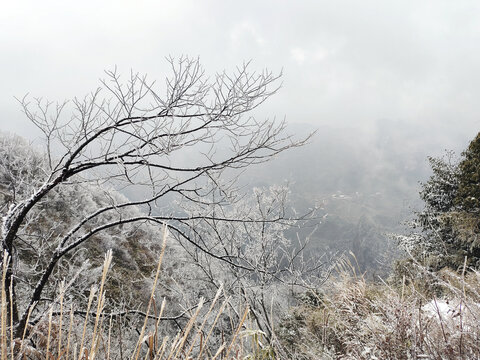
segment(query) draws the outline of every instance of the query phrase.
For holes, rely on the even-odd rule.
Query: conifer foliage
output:
[[[420,193],[420,197],[424,203],[423,210],[415,214],[416,218],[411,224],[414,231],[408,236],[401,239],[401,243],[413,257],[417,261],[436,271],[446,267],[456,270],[463,269],[466,257],[468,267],[480,269],[480,222],[478,218],[480,206],[480,133],[462,154],[461,159],[456,159],[453,153],[449,152],[443,157],[429,159],[433,173],[427,182],[423,183]]]
[[[458,180],[458,192],[455,201],[457,206],[458,206],[465,211],[472,213],[478,214],[480,210],[480,132],[470,144],[463,154],[463,159],[459,165]]]

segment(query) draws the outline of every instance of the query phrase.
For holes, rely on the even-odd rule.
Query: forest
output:
[[[210,77],[196,58],[169,59],[171,70],[162,85],[133,71],[126,79],[115,70],[107,72],[98,89],[84,97],[58,103],[28,96],[18,100],[24,115],[42,135],[34,144],[15,134],[0,134],[0,206],[2,217],[1,359],[479,359],[480,273],[479,209],[480,137],[473,133],[471,143],[458,155],[424,144],[431,153],[427,161],[416,153],[416,131],[398,123],[391,130],[378,123],[378,134],[360,138],[355,131],[287,125],[284,121],[260,119],[254,111],[278,91],[281,74],[253,70],[249,63]],[[386,136],[395,132],[397,144]]]

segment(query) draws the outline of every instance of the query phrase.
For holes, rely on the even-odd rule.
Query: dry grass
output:
[[[425,268],[416,267],[416,281],[405,281],[394,285],[385,283],[377,284],[369,283],[361,276],[346,272],[326,285],[327,291],[318,298],[318,303],[314,306],[306,304],[294,310],[292,316],[295,320],[286,327],[295,333],[290,347],[297,358],[306,359],[466,359],[480,359],[480,273],[476,271],[458,273],[447,271],[439,273],[430,273]],[[435,288],[435,292],[425,292],[426,284],[418,284],[420,278],[429,279],[428,287]]]
[[[355,266],[345,266],[325,285],[325,293],[312,293],[305,304],[292,310],[291,318],[280,327],[279,335],[281,346],[275,348],[263,344],[262,333],[252,326],[248,308],[243,308],[230,336],[219,335],[218,324],[228,316],[228,299],[220,288],[207,308],[202,299],[180,331],[172,337],[162,335],[162,316],[167,306],[165,299],[157,306],[155,294],[167,241],[167,230],[165,227],[162,247],[148,303],[136,335],[132,337],[131,325],[105,312],[107,275],[112,261],[112,252],[106,253],[101,280],[97,286],[92,288],[81,317],[67,300],[65,285],[60,286],[57,301],[47,310],[39,321],[31,321],[21,339],[14,339],[11,313],[4,285],[1,292],[0,360],[34,359],[57,360],[91,360],[95,359],[148,360],[202,359],[248,359],[252,360],[285,359],[480,359],[480,272],[474,271],[432,273],[417,264],[414,276],[394,285],[386,283],[374,284],[367,282],[364,277],[355,273]],[[2,283],[5,285],[6,261],[2,266]]]
[[[113,344],[128,332],[126,328],[119,330],[120,322],[105,313],[105,286],[112,259],[111,250],[106,254],[100,284],[91,289],[82,322],[76,314],[74,307],[65,304],[65,288],[61,287],[57,303],[48,310],[41,320],[25,329],[22,339],[13,339],[13,320],[9,318],[8,303],[4,286],[2,287],[1,306],[1,360],[27,359],[84,360],[103,359],[156,360],[191,359],[257,359],[256,351],[244,341],[244,334],[241,330],[247,325],[249,312],[248,308],[244,308],[242,318],[237,323],[233,334],[219,344],[212,341],[218,321],[225,313],[228,299],[220,300],[223,294],[220,288],[207,311],[202,311],[204,303],[202,298],[185,326],[172,338],[160,336],[161,318],[166,306],[165,298],[158,311],[155,302],[155,291],[159,277],[167,240],[167,229],[165,226],[163,236],[163,244],[149,301],[138,336],[125,351]],[[2,271],[4,284],[7,262],[4,262]],[[123,342],[128,344],[128,339],[123,338]]]

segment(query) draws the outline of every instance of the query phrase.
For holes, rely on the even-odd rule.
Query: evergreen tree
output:
[[[401,243],[415,259],[435,271],[446,267],[456,270],[462,269],[466,258],[468,267],[480,269],[480,134],[478,134],[463,153],[461,158],[457,161],[451,152],[441,158],[429,158],[430,163],[433,173],[427,182],[423,183],[420,196],[424,203],[424,209],[416,214],[415,219],[412,223],[414,232],[408,236],[401,238]]]
[[[480,132],[463,153],[463,159],[459,165],[458,180],[458,190],[455,202],[459,208],[470,213],[478,214],[480,211]]]

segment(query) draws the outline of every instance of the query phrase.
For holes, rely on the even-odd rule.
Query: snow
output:
[[[437,317],[443,320],[452,319],[460,315],[462,311],[466,311],[459,300],[455,299],[456,300],[433,299],[422,307],[422,310],[428,315],[432,317]]]

